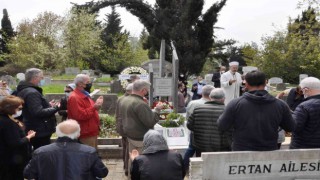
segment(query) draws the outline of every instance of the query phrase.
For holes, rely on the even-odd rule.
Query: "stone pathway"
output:
[[[103,162],[105,163],[109,170],[109,173],[107,177],[102,180],[127,180],[127,176],[125,176],[123,168],[123,163],[122,159],[104,159]],[[189,178],[187,176],[183,179],[185,180],[188,180]]]

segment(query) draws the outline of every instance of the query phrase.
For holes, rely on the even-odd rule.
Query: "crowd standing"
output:
[[[190,157],[195,153],[198,158],[202,152],[241,151],[263,151],[278,150],[284,137],[284,132],[292,132],[290,149],[315,148],[320,148],[319,140],[320,136],[319,120],[320,116],[320,79],[313,77],[306,77],[296,88],[292,88],[289,92],[286,101],[281,100],[286,93],[283,92],[274,97],[266,90],[267,77],[263,72],[257,70],[249,72],[243,76],[238,72],[239,62],[230,62],[229,71],[225,72],[226,68],[222,66],[212,79],[214,86],[206,85],[201,76],[197,77],[197,82],[192,85],[193,100],[187,103],[184,98],[186,90],[185,83],[179,83],[178,87],[179,105],[180,112],[186,112],[187,127],[191,131],[189,145],[183,159],[180,154],[169,149],[165,139],[158,131],[152,130],[154,126],[160,119],[160,112],[163,106],[160,102],[152,110],[144,98],[149,94],[151,83],[134,77],[126,88],[126,93],[118,99],[116,107],[116,123],[117,131],[122,137],[124,170],[129,179],[183,179],[188,170]],[[49,102],[44,98],[41,87],[44,83],[42,70],[35,68],[26,69],[25,80],[20,82],[13,94],[18,96],[9,95],[12,91],[2,91],[0,103],[0,165],[0,179],[92,179],[103,178],[108,175],[108,169],[102,162],[97,153],[97,139],[99,132],[99,111],[103,104],[103,96],[99,97],[94,101],[90,95],[90,91],[92,84],[90,77],[84,74],[77,75],[73,84],[68,84],[65,88],[65,97],[58,102],[54,101]],[[64,117],[62,122],[56,126],[55,116],[57,112]],[[53,144],[50,140],[51,135],[55,132],[58,138]],[[1,90],[9,89],[1,81]],[[241,86],[245,86],[245,92],[241,95]]]

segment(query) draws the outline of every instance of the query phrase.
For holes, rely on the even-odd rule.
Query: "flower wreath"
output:
[[[136,74],[143,75],[148,75],[148,72],[144,69],[140,67],[133,66],[131,67],[126,68],[119,74],[124,75]],[[127,86],[129,82],[128,83],[128,79],[124,80],[121,80],[121,84],[123,88],[127,88],[125,87]]]

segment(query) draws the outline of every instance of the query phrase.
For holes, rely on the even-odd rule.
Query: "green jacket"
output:
[[[137,141],[142,141],[144,135],[149,129],[153,129],[154,125],[158,122],[160,118],[158,113],[157,112],[153,112],[147,103],[143,101],[143,98],[137,95],[133,94],[131,94],[131,95],[123,97],[121,101],[121,109],[119,109],[123,115],[123,128],[124,136]]]

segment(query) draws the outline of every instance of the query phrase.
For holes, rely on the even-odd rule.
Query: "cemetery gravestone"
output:
[[[307,74],[300,74],[299,77],[299,83],[305,78],[309,77],[308,76]]]
[[[276,84],[276,90],[278,91],[282,91],[286,90],[286,84],[284,83],[278,83],[280,84]]]
[[[84,74],[85,74],[89,76],[94,76],[94,71],[90,69],[88,70],[82,70],[81,73]]]
[[[202,179],[219,180],[239,180],[237,179],[254,180],[258,179],[261,180],[283,180],[306,179],[319,180],[320,174],[320,151],[316,149],[304,149],[302,150],[287,150],[256,152],[251,151],[233,152],[218,152],[202,153],[201,158],[191,158],[191,166],[189,179],[194,180]]]
[[[281,83],[283,83],[283,80],[281,78],[277,77],[273,77],[269,79],[268,83],[271,85],[271,84],[275,85]]]
[[[142,63],[141,67],[145,69],[145,70],[149,70],[149,65],[151,62],[152,66],[154,75],[154,77],[160,77],[159,72],[159,59],[152,59],[154,60],[150,60]],[[172,64],[169,62],[168,61],[164,61],[164,67],[163,71],[164,73],[164,77],[167,77],[172,74]]]
[[[51,77],[49,76],[45,76],[44,79],[45,82],[44,85],[48,85],[51,84]]]
[[[25,74],[23,73],[18,73],[16,76],[18,80],[19,78],[19,81],[25,80]]]
[[[102,74],[101,77],[104,78],[111,78],[111,75],[109,74]]]
[[[242,66],[243,75],[245,75],[249,72],[253,71],[254,70],[258,70],[258,68],[253,66],[244,66],[243,68]]]
[[[118,79],[117,81],[113,81],[110,86],[111,93],[117,93],[125,91],[124,90],[122,86],[121,85],[120,81]]]
[[[80,69],[76,67],[69,67],[65,68],[65,74],[70,75],[75,75],[80,74]]]
[[[213,74],[207,74],[205,75],[205,79],[204,79],[206,84],[209,85],[214,85],[213,81],[212,83],[212,78]]]
[[[12,86],[16,87],[17,83],[16,85],[16,81],[15,78],[9,75],[4,75],[6,76],[2,76],[1,79],[1,80],[6,81],[8,86]]]

